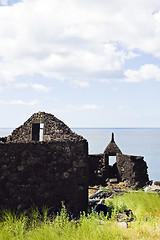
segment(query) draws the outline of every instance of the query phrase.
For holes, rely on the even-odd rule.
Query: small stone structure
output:
[[[117,161],[118,177],[119,181],[127,181],[129,182],[131,186],[140,187],[141,187],[145,186],[149,179],[148,180],[147,167],[146,162],[144,161],[142,156],[136,156],[120,154],[117,154]]]
[[[122,181],[122,182],[126,181],[132,186],[139,188],[144,186],[148,180],[147,167],[146,163],[143,159],[143,157],[139,156],[124,155],[116,144],[114,140],[114,135],[112,132],[112,137],[110,142],[106,148],[103,154],[93,155],[89,155],[89,167],[90,165],[89,174],[89,185],[93,186],[96,185],[100,184],[102,185],[106,185],[106,180],[110,179],[115,178],[120,182]],[[111,156],[116,156],[116,162],[115,162],[112,167],[109,163],[109,157]]]
[[[88,201],[88,186],[97,185],[105,185],[108,178],[116,178],[120,181],[128,181],[132,186],[143,187],[148,180],[147,167],[143,157],[124,155],[115,143],[113,133],[111,141],[105,150],[103,154],[92,155],[88,155],[88,142],[82,137],[76,134],[61,121],[51,114],[40,112],[34,114],[21,126],[16,129],[7,137],[0,138],[0,206],[17,209],[23,209],[28,208],[34,204],[41,208],[44,204],[55,211],[60,209],[62,200],[74,215],[87,209]],[[112,166],[109,165],[109,156],[116,156],[116,163]]]
[[[88,144],[86,140],[73,132],[61,121],[56,118],[53,115],[40,112],[32,116],[21,126],[13,131],[11,135],[6,138],[1,138],[0,149],[0,206],[9,208],[20,209],[28,208],[34,204],[40,208],[44,205],[57,211],[61,206],[62,200],[75,215],[81,211],[86,210],[88,202]]]

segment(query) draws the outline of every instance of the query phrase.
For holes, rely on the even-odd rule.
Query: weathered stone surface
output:
[[[6,140],[6,141],[19,142],[28,142],[35,141],[37,140],[37,136],[33,136],[33,131],[35,131],[33,127],[35,126],[37,132],[39,129],[41,127],[35,124],[44,124],[42,129],[43,133],[43,141],[62,141],[66,140],[76,141],[77,139],[81,140],[84,139],[80,136],[76,134],[66,125],[61,121],[54,116],[54,115],[43,112],[40,112],[33,114],[23,125],[15,129],[12,133]],[[32,139],[34,138],[35,140]]]
[[[0,206],[19,209],[30,207],[33,203],[39,207],[46,205],[56,211],[61,205],[61,201],[65,202],[74,214],[87,209],[88,199],[88,185],[105,185],[108,178],[116,178],[120,181],[128,181],[132,186],[143,187],[148,179],[147,170],[147,166],[142,157],[123,155],[121,151],[115,143],[113,133],[111,141],[105,150],[103,154],[93,155],[88,155],[88,144],[86,140],[72,131],[61,121],[52,115],[40,112],[32,115],[22,126],[14,130],[10,136],[4,138],[0,138]],[[112,166],[109,165],[109,156],[117,156],[116,163]]]
[[[122,154],[117,154],[117,166],[119,174],[119,181],[128,181],[130,182],[132,186],[139,187],[143,187],[149,179],[148,180],[147,167],[146,163],[143,159],[143,157],[139,156],[126,155]]]
[[[104,152],[104,154],[94,155],[89,155],[89,184],[90,186],[102,184],[100,185],[106,185],[106,180],[114,178],[117,178],[118,180],[123,182],[126,181],[128,182],[130,186],[138,187],[142,187],[145,186],[146,182],[148,181],[147,166],[146,162],[142,159],[144,158],[140,156],[134,156],[126,155],[122,154],[121,150],[119,149],[114,140],[114,135],[112,132],[112,138],[110,142],[106,148]],[[116,156],[116,163],[112,165],[114,166],[109,165],[109,157],[111,156]]]
[[[88,156],[89,166],[89,184],[90,186],[94,186],[98,184],[99,184],[103,185],[105,180],[104,177],[105,179],[105,171],[106,171],[104,155],[102,154],[98,154],[96,155],[90,155]]]
[[[112,132],[112,137],[110,142],[104,151],[104,155],[111,156],[116,156],[117,153],[121,154],[122,153],[118,146],[116,144],[114,140],[114,135]]]
[[[40,207],[46,205],[56,211],[61,207],[62,200],[70,209],[75,214],[87,209],[88,199],[88,144],[86,140],[74,133],[63,123],[50,114],[39,113],[33,115],[24,125],[14,131],[11,136],[9,141],[0,143],[0,206],[17,209],[28,208],[34,204]],[[31,140],[32,136],[32,123],[38,123],[42,121],[44,123],[44,127],[43,131],[45,135],[49,134],[51,141],[35,141]]]

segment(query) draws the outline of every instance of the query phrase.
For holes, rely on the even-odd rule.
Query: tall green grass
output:
[[[131,192],[118,196],[120,195],[118,195],[112,199],[106,201],[106,205],[111,204],[115,206],[115,207],[119,209],[121,208],[131,209],[137,218],[156,217],[160,217],[160,198],[158,194],[154,193],[148,193],[141,191],[137,191],[139,192]]]
[[[19,214],[9,211],[2,211],[0,214],[0,240],[63,240],[89,240],[94,239],[98,240],[117,239],[134,240],[143,239],[148,240],[153,239],[160,239],[160,199],[157,194],[153,194],[141,192],[132,192],[119,196],[112,198],[114,199],[107,200],[106,204],[110,207],[110,214],[111,218],[108,219],[108,216],[99,215],[92,211],[90,214],[82,213],[78,220],[71,220],[64,205],[62,205],[61,213],[56,216],[49,214],[47,208],[44,208],[41,214],[38,209],[34,208],[28,213],[23,213]],[[133,222],[129,223],[128,229],[118,225],[115,218],[116,214],[125,210],[126,209],[132,209],[135,219]]]

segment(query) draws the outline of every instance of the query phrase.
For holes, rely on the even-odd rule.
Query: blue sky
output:
[[[102,0],[25,0],[21,1],[13,0],[0,0],[0,117],[0,127],[17,127],[29,118],[34,112],[43,111],[53,114],[71,127],[160,127],[160,19],[160,0],[114,0],[110,1]]]

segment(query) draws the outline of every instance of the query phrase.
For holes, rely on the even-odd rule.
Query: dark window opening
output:
[[[43,141],[43,132],[44,124],[42,123],[36,123],[32,124],[32,140],[35,141]]]

